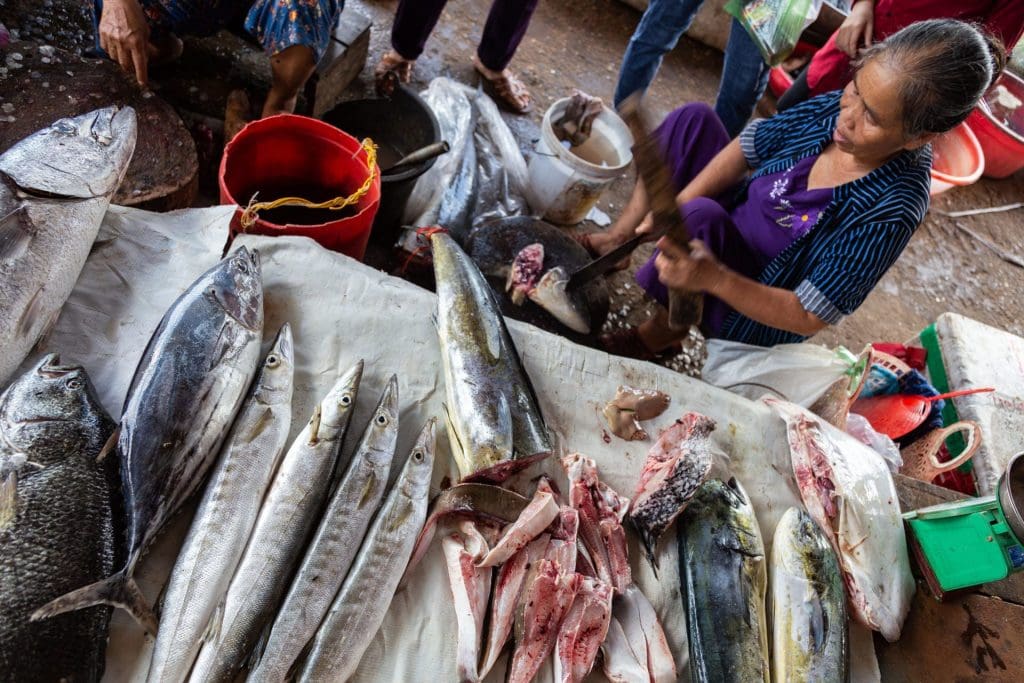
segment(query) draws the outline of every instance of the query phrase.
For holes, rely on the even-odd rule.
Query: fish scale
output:
[[[30,621],[31,610],[79,586],[105,577],[115,566],[120,531],[113,507],[117,463],[111,457],[97,463],[97,456],[115,427],[101,406],[86,373],[80,366],[61,366],[56,354],[50,354],[14,382],[0,398],[0,485],[13,494],[11,515],[0,523],[0,660],[0,681],[98,681],[102,675],[110,607],[98,606],[40,621]]]

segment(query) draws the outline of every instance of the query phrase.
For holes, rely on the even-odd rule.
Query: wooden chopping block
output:
[[[112,199],[112,203],[158,211],[165,211],[188,207],[194,202],[198,185],[198,165],[194,141],[178,115],[166,102],[151,93],[146,93],[114,63],[107,60],[87,59],[59,49],[28,42],[17,42],[7,48],[0,76],[0,153],[18,141],[64,117],[74,116],[112,104],[133,106],[138,116],[138,134],[136,148],[124,180]]]
[[[330,43],[313,76],[306,87],[306,99],[314,117],[319,118],[339,103],[346,88],[361,72],[367,59],[370,39],[371,19],[351,7],[345,7],[332,34]]]

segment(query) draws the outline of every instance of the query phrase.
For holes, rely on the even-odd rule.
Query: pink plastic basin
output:
[[[965,122],[950,131],[938,137],[932,142],[933,162],[931,173],[931,196],[936,195],[953,187],[970,185],[978,180],[984,171],[986,158],[977,138]]]
[[[968,124],[976,135],[985,155],[985,165],[984,176],[991,178],[1005,178],[1024,167],[1024,105],[1013,110],[1003,109],[996,114],[984,99],[968,118]],[[1004,72],[994,87],[1003,86],[1017,99],[1024,101],[1024,79],[1010,72]]]

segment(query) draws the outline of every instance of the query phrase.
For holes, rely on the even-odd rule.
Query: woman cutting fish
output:
[[[705,104],[688,104],[671,113],[656,132],[679,190],[677,204],[694,240],[690,254],[663,238],[654,256],[636,273],[637,280],[650,296],[665,305],[669,289],[705,292],[705,307],[701,327],[707,336],[766,346],[801,341],[856,310],[908,243],[928,208],[931,160],[930,140],[961,123],[1002,70],[1006,56],[1001,46],[973,25],[949,19],[915,23],[863,52],[852,80],[844,90],[822,95],[769,119],[755,120],[731,143],[720,121]],[[649,359],[675,346],[686,332],[670,329],[664,307],[639,327],[603,336],[601,342],[611,353]],[[595,254],[606,253],[635,233],[652,230],[644,188],[639,182],[621,216],[607,233],[590,235],[582,242]]]

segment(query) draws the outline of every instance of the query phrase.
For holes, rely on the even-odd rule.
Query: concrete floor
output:
[[[1017,334],[1024,334],[1024,303],[1018,293],[1024,281],[1021,269],[965,233],[938,212],[1006,204],[1024,200],[1024,173],[1005,180],[982,180],[971,187],[954,189],[935,198],[928,215],[901,258],[857,312],[815,337],[814,341],[857,349],[872,341],[907,341],[944,311],[955,311]],[[640,14],[617,0],[541,0],[526,36],[511,66],[524,77],[536,100],[535,110],[527,116],[505,116],[525,153],[532,149],[544,111],[552,102],[577,88],[610,101],[622,55]],[[414,71],[414,85],[424,87],[433,77],[444,75],[469,83],[478,82],[470,62],[490,3],[483,0],[451,0]],[[714,102],[723,59],[718,51],[684,37],[667,57],[647,96],[651,108],[659,117],[680,104],[692,101]],[[961,223],[990,240],[1000,251],[1024,257],[1024,241],[1020,236],[1021,210],[960,219]],[[374,21],[370,58],[361,78],[368,90],[374,63],[389,46],[389,28],[397,0],[351,0]],[[632,173],[616,181],[598,206],[616,217],[633,184]],[[648,307],[639,297],[626,295],[621,303],[631,311],[626,318],[631,324],[646,317]],[[613,275],[613,291],[621,291],[629,281],[629,273]],[[646,249],[634,257],[634,266],[647,253]]]

